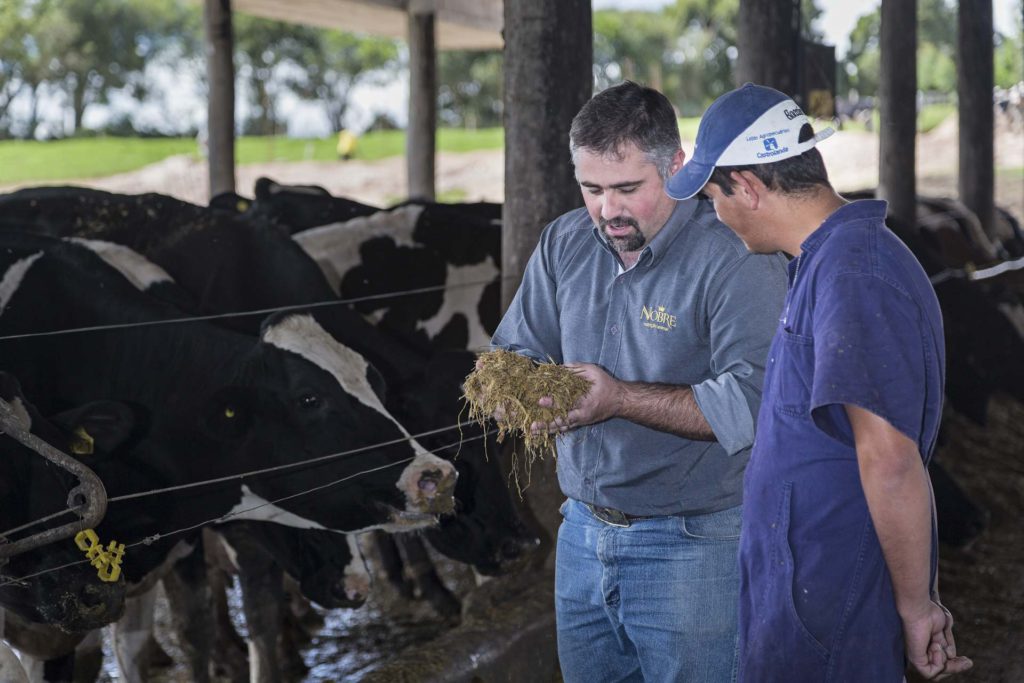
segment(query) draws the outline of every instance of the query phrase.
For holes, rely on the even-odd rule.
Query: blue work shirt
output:
[[[741,542],[740,679],[746,683],[776,681],[902,681],[904,666],[902,627],[895,605],[892,585],[862,489],[852,431],[844,406],[854,404],[883,418],[916,443],[926,462],[933,451],[943,403],[944,347],[941,314],[933,289],[915,256],[884,224],[886,203],[862,200],[839,208],[802,244],[800,257],[790,262],[790,288],[769,354],[757,436],[745,478]]]
[[[718,441],[694,441],[617,418],[581,428],[559,438],[557,470],[562,491],[571,498],[640,515],[698,514],[738,506],[742,496],[742,475],[753,439],[765,357],[786,290],[785,261],[781,255],[755,255],[718,219],[709,200],[679,201],[664,227],[644,246],[634,267],[624,272],[619,258],[594,225],[585,208],[570,212],[547,226],[527,266],[523,282],[491,341],[494,346],[518,351],[541,361],[595,363],[620,380],[691,386],[698,405]]]

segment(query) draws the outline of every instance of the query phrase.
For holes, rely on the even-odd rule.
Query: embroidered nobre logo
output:
[[[655,329],[663,331],[668,331],[674,328],[677,322],[677,317],[667,311],[665,306],[650,307],[642,306],[641,317],[643,326],[651,329]]]

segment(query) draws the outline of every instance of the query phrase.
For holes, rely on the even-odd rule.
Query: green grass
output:
[[[196,140],[189,138],[152,139],[96,137],[42,142],[36,141],[0,141],[0,184],[100,177],[134,170],[177,154],[198,155]],[[281,137],[241,137],[236,144],[236,163],[243,164],[277,161],[337,161],[336,137],[319,139],[301,139]],[[500,127],[476,130],[442,129],[437,134],[438,151],[459,152],[482,149],[501,149],[503,145],[503,131]],[[361,136],[354,154],[355,159],[370,161],[405,154],[405,131],[377,131]]]
[[[922,108],[917,117],[917,130],[920,134],[929,132],[939,125],[948,117],[956,112],[956,104],[932,104]],[[843,130],[864,131],[865,127],[861,122],[848,121],[843,124]],[[872,115],[873,130],[878,131],[880,123],[879,112],[875,110]]]
[[[96,177],[130,171],[155,162],[172,155],[196,153],[196,142],[190,139],[81,138],[46,142],[34,141],[0,141],[0,184],[40,180],[52,181],[76,178]]]
[[[695,140],[700,120],[700,117],[689,117],[677,119],[678,126],[680,131],[680,135],[683,140],[691,141]]]

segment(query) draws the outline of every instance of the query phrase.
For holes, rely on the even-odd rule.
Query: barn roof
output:
[[[232,10],[272,19],[313,26],[404,39],[407,33],[409,10],[426,12],[434,10],[437,48],[441,50],[470,49],[502,49],[503,0],[232,0]]]

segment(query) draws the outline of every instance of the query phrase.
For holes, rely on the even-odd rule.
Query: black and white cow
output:
[[[202,406],[203,382],[223,371],[218,365],[235,366],[236,377],[230,385],[213,393],[214,413],[199,419],[201,431],[215,431],[230,443],[200,444],[198,448],[256,449],[249,456],[258,454],[260,441],[274,447],[285,446],[283,456],[313,455],[320,449],[308,442],[329,435],[340,439],[337,444],[358,445],[358,433],[368,430],[379,438],[388,434],[403,435],[404,431],[386,414],[366,380],[369,370],[362,360],[330,338],[308,316],[273,317],[265,327],[258,352],[239,362],[247,351],[238,348],[237,335],[220,330],[195,328],[186,335],[146,332],[131,334],[132,341],[104,335],[98,343],[94,336],[76,348],[80,356],[95,355],[89,362],[95,366],[97,358],[112,357],[113,378],[94,374],[82,387],[80,375],[60,367],[37,369],[48,380],[34,380],[52,396],[94,391],[109,391],[153,405],[152,387],[131,387],[132,379],[123,369],[135,353],[136,378],[180,386],[159,401],[161,417],[169,409],[182,411],[174,414],[170,421],[195,422],[194,406],[174,405],[192,395]],[[5,274],[5,286],[0,286],[5,307],[0,325],[6,332],[26,325],[17,318],[20,312],[36,328],[60,323],[75,325],[77,315],[89,307],[93,318],[109,315],[108,305],[119,312],[113,318],[131,317],[137,307],[154,316],[152,305],[133,300],[123,282],[101,274],[104,269],[96,261],[81,267],[90,255],[77,245],[46,245],[46,240],[8,237],[5,241],[16,244],[27,256],[13,261]],[[389,486],[375,487],[376,480],[394,482],[398,472],[389,478],[385,472],[340,487],[333,495],[363,495],[371,504],[361,520],[349,513],[343,520],[333,519],[334,528],[353,530],[373,526],[395,529],[420,524],[445,507],[440,501],[447,497],[454,482],[452,466],[427,456],[429,469],[409,467],[397,483],[415,498],[422,512],[409,502],[404,511],[396,512]],[[324,523],[315,519],[316,508],[297,500],[290,511],[265,506],[259,509],[269,518],[313,526]],[[34,288],[47,294],[36,298],[34,303],[74,309],[66,318],[33,315],[28,302],[33,299],[21,290]],[[71,301],[85,294],[81,282],[75,283],[75,274],[98,280],[89,284],[103,290],[103,301],[85,301],[81,307]],[[289,428],[310,429],[304,442],[288,446],[288,435],[274,434],[274,423],[285,417]],[[64,300],[45,302],[44,298],[60,298],[59,287],[46,288],[28,281],[33,276],[42,281],[49,279],[70,285]],[[219,360],[193,358],[205,344],[217,339],[210,350]],[[268,374],[284,381],[279,390],[260,381]],[[194,453],[198,445],[185,439],[177,453]],[[181,384],[190,372],[198,372],[198,385]],[[322,471],[306,479],[306,483],[323,482]],[[244,489],[250,497],[258,493],[256,481]],[[175,428],[166,437],[181,440],[183,430]],[[176,360],[185,364],[180,374],[170,367]],[[338,412],[362,412],[355,421]],[[256,397],[250,389],[269,391],[271,395]],[[57,272],[42,266],[54,261],[59,262]],[[169,357],[162,360],[156,346],[162,347]],[[364,517],[367,512],[378,518],[374,524]],[[22,358],[38,357],[39,347]],[[216,460],[200,459],[202,465],[215,465]],[[386,449],[390,451],[410,448],[405,444]],[[372,462],[368,454],[361,454],[358,460]],[[259,415],[269,409],[272,415],[269,420]],[[178,345],[168,340],[185,336]],[[249,464],[257,464],[260,459],[248,457]],[[198,474],[177,471],[177,481],[185,474]],[[8,258],[18,250],[8,248]],[[52,255],[61,251],[63,260]],[[163,420],[155,419],[155,430]],[[164,465],[173,470],[173,462]],[[242,501],[236,507],[250,505]],[[324,418],[331,420],[324,428]],[[16,352],[6,359],[17,358]]]
[[[420,349],[485,349],[499,319],[501,222],[483,219],[454,207],[429,203],[410,203],[388,210],[336,224],[323,225],[293,234],[293,238],[317,263],[342,299],[364,299],[355,306],[381,329]],[[385,296],[392,293],[428,289],[413,296]]]
[[[118,618],[122,612],[126,591],[125,580],[101,581],[95,567],[82,563],[84,556],[70,537],[0,561],[0,607],[30,622],[50,625],[68,631],[81,631],[99,627]],[[5,434],[0,439],[0,533],[66,509],[68,491],[78,483],[69,472],[56,466],[31,449]],[[91,403],[54,418],[70,426],[64,430],[43,419],[25,398],[15,377],[7,372],[0,372],[0,397],[11,405],[22,430],[32,433],[64,452],[83,451],[109,453],[128,437],[131,421],[128,407],[108,401]],[[31,527],[19,534],[4,537],[4,543],[71,521],[74,517],[63,517],[43,525]]]

